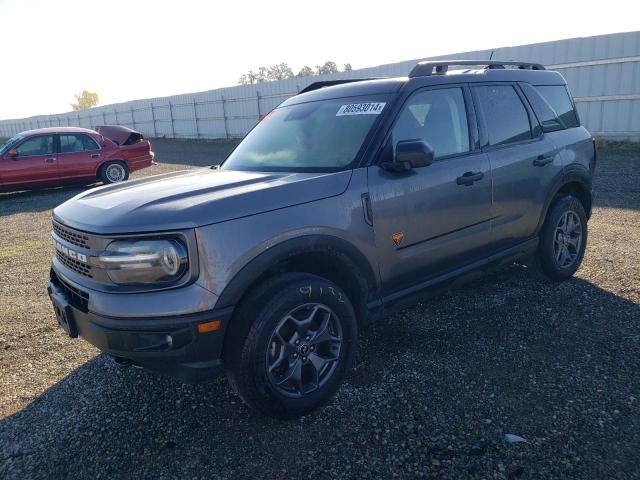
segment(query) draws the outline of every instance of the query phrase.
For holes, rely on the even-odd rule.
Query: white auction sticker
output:
[[[386,103],[382,102],[383,103],[362,103],[342,105],[336,114],[336,116],[353,115],[374,114],[376,115],[381,113]]]

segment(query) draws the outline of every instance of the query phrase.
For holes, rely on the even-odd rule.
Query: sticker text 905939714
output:
[[[336,114],[336,116],[354,115],[373,114],[377,115],[381,113],[386,103],[382,102],[371,102],[369,103],[361,103],[342,105]]]

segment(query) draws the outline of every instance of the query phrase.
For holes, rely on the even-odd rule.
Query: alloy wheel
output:
[[[337,367],[340,356],[342,339],[342,329],[340,320],[332,310],[324,304],[310,303],[296,307],[284,316],[271,334],[266,356],[267,375],[274,388],[281,394],[288,397],[299,398],[320,388],[328,382]]]
[[[107,179],[112,183],[123,181],[126,175],[125,170],[123,166],[119,164],[112,164],[107,167],[106,172]]]
[[[554,259],[559,268],[569,268],[575,263],[579,255],[582,241],[582,225],[579,216],[574,212],[569,210],[562,215],[556,227],[554,235]]]

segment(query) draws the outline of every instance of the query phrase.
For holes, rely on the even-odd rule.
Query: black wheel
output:
[[[357,337],[357,325],[355,312],[345,293],[334,283],[315,275],[293,273],[281,275],[266,282],[247,296],[235,313],[225,345],[224,359],[231,386],[252,409],[267,415],[283,418],[300,416],[328,401],[334,394],[352,363],[355,354]]]
[[[540,234],[540,243],[538,253],[539,262],[542,272],[553,281],[562,281],[571,277],[579,267],[583,258],[587,242],[587,220],[583,204],[574,196],[564,196],[557,199],[550,207],[542,230]]]
[[[127,180],[129,176],[129,170],[127,166],[124,162],[118,161],[109,161],[102,165],[99,171],[99,177],[101,181],[105,184],[109,184],[121,182]]]

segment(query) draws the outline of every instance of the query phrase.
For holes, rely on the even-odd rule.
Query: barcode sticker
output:
[[[342,105],[335,116],[355,115],[372,114],[377,115],[381,113],[386,104],[387,103],[381,102],[383,103],[362,103]]]

